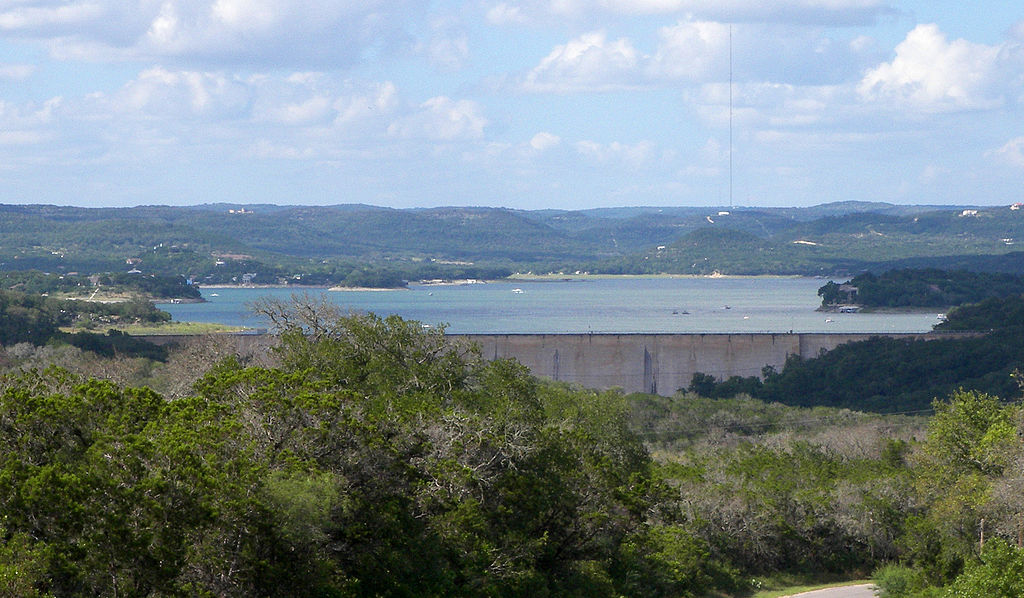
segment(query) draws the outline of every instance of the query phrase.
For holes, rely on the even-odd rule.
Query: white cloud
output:
[[[112,108],[119,112],[131,112],[173,118],[193,116],[222,117],[242,114],[247,108],[250,94],[247,84],[243,81],[225,74],[188,71],[171,71],[159,66],[144,71],[135,79],[122,88],[111,100]]]
[[[289,160],[298,160],[315,158],[317,153],[313,148],[307,147],[303,148],[294,146],[275,143],[265,139],[260,139],[250,148],[250,155],[260,159]]]
[[[437,68],[448,71],[456,70],[462,67],[469,56],[469,48],[468,39],[464,34],[452,37],[439,37],[432,40],[429,45],[428,55],[431,63]]]
[[[935,24],[916,26],[897,47],[894,59],[867,72],[859,84],[858,91],[866,101],[890,103],[895,106],[928,112],[939,112],[967,109],[991,108],[1002,104],[1004,100],[997,87],[1000,47],[976,44],[960,39],[950,42]]]
[[[21,106],[0,100],[0,130],[8,130],[34,128],[48,125],[54,121],[64,103],[62,98],[56,97],[40,104],[32,103]]]
[[[4,79],[19,80],[28,78],[35,72],[36,68],[34,65],[22,64],[6,64],[0,63],[0,79]]]
[[[859,35],[849,42],[850,49],[857,53],[862,53],[872,50],[877,44],[877,40],[871,37],[863,35]]]
[[[256,74],[244,77],[217,72],[178,70],[156,67],[145,70],[113,95],[94,94],[82,112],[83,118],[103,118],[112,113],[122,119],[152,121],[160,118],[169,127],[180,127],[192,121],[206,122],[231,136],[247,137],[253,125],[277,127],[276,134],[324,138],[348,136],[353,139],[385,137],[389,123],[420,111],[416,107],[404,105],[393,82],[338,81],[322,73],[306,72],[287,75]]]
[[[1010,29],[1010,35],[1015,39],[1019,41],[1024,41],[1024,19],[1014,24]]]
[[[660,43],[657,51],[650,61],[649,71],[652,76],[674,79],[703,79],[713,74],[720,78],[727,70],[727,62],[729,43],[729,30],[726,24],[708,22],[681,22],[674,26],[662,28],[659,32]]]
[[[640,68],[643,58],[626,38],[608,41],[605,31],[597,31],[588,33],[557,47],[526,75],[523,86],[526,90],[536,92],[610,91],[635,87],[639,82]]]
[[[660,87],[725,80],[729,78],[730,26],[716,22],[685,20],[659,29],[653,53],[646,54],[629,38],[610,39],[603,30],[590,32],[557,46],[521,79],[521,88],[527,92],[553,93],[598,92]],[[733,38],[737,82],[762,81],[815,86],[845,82],[878,60],[870,43],[862,38],[844,42],[825,36],[819,30],[771,25],[743,25],[734,27]]]
[[[594,141],[584,140],[576,143],[575,148],[579,154],[599,163],[606,164],[613,163],[624,164],[631,167],[639,167],[648,163],[654,155],[655,145],[648,141],[643,141],[633,144],[627,144],[616,141],[606,144],[602,144]]]
[[[728,148],[724,147],[723,144],[714,138],[709,138],[701,149],[700,154],[704,162],[715,164],[720,164],[728,159]]]
[[[986,155],[994,157],[1007,164],[1024,169],[1024,135],[1013,139],[1009,141],[1000,148],[990,151]]]
[[[62,99],[57,97],[42,103],[29,103],[20,105],[0,100],[0,170],[15,171],[23,167],[36,165],[45,160],[42,155],[52,155],[54,141],[58,139],[58,132],[55,124],[59,119],[64,108]]]
[[[391,124],[388,130],[390,134],[405,138],[419,138],[432,140],[451,141],[458,139],[475,139],[483,137],[483,129],[489,122],[482,116],[479,104],[469,100],[453,100],[444,96],[438,96],[425,101],[417,111]]]
[[[343,95],[336,100],[334,105],[337,115],[335,119],[335,124],[341,126],[358,125],[362,123],[378,121],[387,118],[400,108],[400,101],[396,87],[392,82],[375,83],[367,89]]]
[[[496,25],[525,24],[528,20],[523,11],[519,6],[511,6],[504,2],[502,2],[493,6],[487,11],[486,18],[489,23]]]
[[[765,82],[734,84],[732,115],[735,127],[746,131],[769,127],[801,127],[833,123],[838,109],[852,106],[854,98],[852,92],[844,86],[810,86]],[[702,118],[718,127],[725,126],[729,119],[729,84],[703,84],[697,93],[686,96]]]
[[[305,125],[325,122],[332,114],[332,99],[325,95],[315,95],[303,101],[276,106],[275,110],[269,111],[267,115],[278,122],[289,125]]]
[[[552,148],[560,144],[562,139],[558,136],[547,132],[539,132],[530,140],[530,145],[533,149],[541,152]]]
[[[112,93],[92,93],[69,101],[56,98],[44,104],[0,102],[0,144],[10,147],[58,141],[66,155],[73,155],[79,163],[133,163],[191,160],[198,156],[300,160],[321,164],[333,160],[372,160],[393,159],[398,155],[428,155],[441,145],[459,141],[475,142],[482,138],[487,122],[479,105],[471,101],[440,96],[415,105],[402,99],[394,83],[341,80],[323,73],[308,72],[289,74],[263,73],[244,76],[222,73],[153,67],[142,71],[133,79]],[[18,157],[18,164],[41,163],[57,159],[55,153],[40,148],[35,156],[26,151]]]
[[[103,15],[105,9],[97,2],[72,2],[54,6],[49,2],[29,2],[16,2],[11,5],[0,8],[0,30],[16,33],[26,33],[56,31],[63,31],[70,27],[95,20]]]
[[[427,6],[414,0],[321,0],[317,2],[295,2],[287,0],[71,0],[55,6],[52,0],[20,0],[11,6],[0,6],[0,30],[18,36],[47,40],[55,57],[80,59],[147,59],[177,57],[212,64],[282,65],[309,64],[348,66],[360,59],[370,49],[401,46],[408,37],[407,28],[425,14]]]
[[[51,135],[38,131],[0,131],[0,145],[32,145],[37,144],[49,139]]]
[[[886,0],[774,0],[770,2],[751,2],[747,0],[522,0],[514,3],[503,1],[489,4],[487,15],[490,22],[501,25],[554,21],[567,18],[588,21],[611,15],[643,16],[648,15],[687,15],[697,19],[742,22],[761,22],[830,25],[865,25],[875,22],[878,18],[895,12]]]
[[[442,71],[455,71],[461,69],[469,58],[469,38],[456,18],[439,18],[432,19],[431,26],[432,33],[429,40],[421,44],[420,49],[421,53],[425,54],[435,68]]]
[[[796,13],[805,14],[801,19],[822,18],[826,15],[833,15],[833,18],[856,18],[858,21],[866,17],[891,12],[886,3],[880,0],[775,0],[771,2],[749,2],[749,0],[720,0],[716,2],[707,0],[596,0],[596,4],[607,10],[621,14],[668,14],[684,12],[693,14],[730,15],[746,20],[752,17],[765,20],[785,20],[797,18]]]

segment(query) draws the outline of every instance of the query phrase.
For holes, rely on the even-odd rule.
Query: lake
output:
[[[647,278],[595,278],[549,281],[514,281],[452,286],[411,285],[409,290],[383,291],[348,291],[230,288],[208,288],[201,290],[208,303],[161,305],[178,321],[212,322],[253,327],[267,326],[249,312],[248,305],[259,297],[288,298],[297,293],[323,294],[347,310],[385,315],[394,314],[429,325],[447,324],[450,333],[640,333],[873,332],[926,332],[937,322],[937,313],[847,314],[815,312],[820,303],[816,290],[827,281],[813,278],[770,277],[655,277]]]

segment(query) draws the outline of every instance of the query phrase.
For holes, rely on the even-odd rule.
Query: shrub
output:
[[[928,585],[924,574],[921,570],[898,564],[887,564],[877,569],[873,575],[876,584],[879,588],[878,597],[883,598],[900,598],[918,596]]]

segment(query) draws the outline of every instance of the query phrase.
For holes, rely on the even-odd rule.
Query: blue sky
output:
[[[1003,0],[960,1],[812,0],[446,0],[0,0],[0,202],[90,206],[179,205],[213,202],[301,204],[363,203],[395,207],[462,205],[575,209],[628,205],[803,206],[848,199],[913,204],[1002,205],[1024,200],[1024,6]],[[732,197],[729,183],[730,47],[732,55]]]

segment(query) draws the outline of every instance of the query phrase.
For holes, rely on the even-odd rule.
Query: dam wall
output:
[[[765,365],[781,370],[788,356],[815,357],[842,344],[881,336],[914,339],[950,338],[957,335],[929,333],[914,334],[740,333],[674,334],[512,334],[454,335],[477,343],[486,359],[514,358],[529,368],[534,375],[597,389],[617,387],[624,391],[669,395],[689,386],[694,373],[701,372],[722,380],[734,376],[760,376]]]
[[[450,334],[453,340],[465,340],[476,344],[485,359],[514,358],[530,369],[534,375],[595,389],[620,388],[624,391],[671,395],[678,389],[688,387],[694,373],[701,372],[722,380],[734,376],[760,376],[765,365],[780,370],[790,354],[809,359],[845,343],[865,340],[877,336],[927,340],[973,336],[977,333],[933,333],[775,333],[627,334]],[[271,335],[219,335],[225,343],[233,343],[235,347],[225,347],[242,354],[264,351],[275,341]],[[147,339],[163,344],[182,340],[187,337],[154,337]]]

